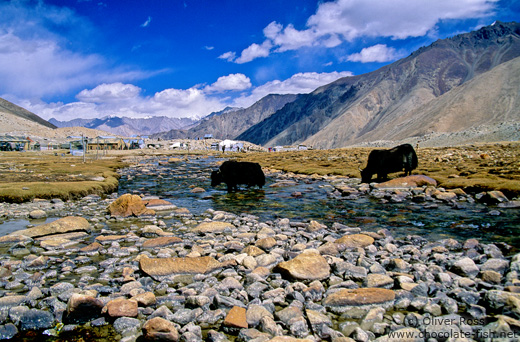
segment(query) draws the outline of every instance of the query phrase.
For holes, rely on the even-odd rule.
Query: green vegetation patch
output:
[[[82,157],[75,157],[68,155],[55,154],[41,152],[37,153],[27,152],[23,153],[11,152],[2,152],[0,156],[0,202],[23,202],[32,200],[36,198],[59,198],[65,200],[74,199],[91,194],[102,194],[117,191],[119,176],[116,170],[126,165],[117,158],[92,160],[87,159],[84,163]]]

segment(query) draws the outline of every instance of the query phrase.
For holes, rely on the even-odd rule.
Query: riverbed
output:
[[[237,215],[244,213],[255,215],[262,221],[274,220],[278,218],[288,218],[295,221],[308,222],[312,219],[329,226],[336,222],[350,226],[362,226],[364,230],[375,231],[387,228],[393,236],[420,235],[432,241],[447,238],[461,240],[475,238],[487,243],[503,242],[520,248],[520,210],[494,207],[476,201],[472,195],[460,196],[457,201],[445,201],[437,200],[418,203],[397,197],[393,197],[387,193],[373,193],[344,196],[335,193],[335,185],[346,184],[353,187],[359,186],[359,179],[340,177],[301,177],[278,172],[266,172],[266,185],[262,188],[243,188],[235,193],[227,193],[224,183],[214,189],[210,185],[210,175],[222,159],[212,157],[187,159],[177,162],[160,165],[158,159],[148,166],[148,170],[141,167],[123,170],[118,194],[128,193],[139,194],[143,196],[155,196],[169,201],[179,207],[187,208],[191,213],[198,215],[209,209],[231,212]],[[197,188],[205,190],[200,192],[193,190]]]

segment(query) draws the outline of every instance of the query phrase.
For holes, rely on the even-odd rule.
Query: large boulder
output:
[[[194,233],[202,234],[211,233],[222,233],[227,229],[232,229],[230,230],[236,229],[234,225],[230,223],[219,221],[212,221],[208,222],[203,222],[190,230]]]
[[[179,340],[179,335],[174,323],[171,322],[161,317],[154,317],[144,323],[143,327],[142,327],[144,338],[149,341],[168,341],[175,342]]]
[[[67,323],[85,323],[93,319],[100,317],[104,305],[100,300],[91,296],[74,293],[69,299],[64,317],[64,321]]]
[[[364,248],[374,243],[374,238],[365,234],[349,234],[351,235],[346,235],[334,241],[334,242],[341,250],[357,248]]]
[[[395,294],[392,290],[380,288],[360,288],[356,289],[343,289],[335,292],[327,296],[323,301],[323,305],[332,311],[338,313],[342,313],[347,312],[352,309],[357,309],[363,311],[367,311],[375,307],[380,307],[387,309],[393,306],[395,298]]]
[[[122,298],[117,298],[109,301],[102,310],[102,313],[107,314],[110,318],[125,317],[138,317],[138,305],[137,301],[131,299],[127,299],[120,297]]]
[[[145,256],[139,260],[139,269],[159,282],[161,281],[173,278],[178,275],[187,275],[208,274],[214,271],[219,270],[224,266],[212,257],[207,256],[203,257],[185,258],[149,258]]]
[[[127,217],[132,216],[155,215],[155,211],[146,207],[144,202],[139,195],[124,194],[117,199],[109,205],[108,210],[111,216]]]
[[[279,263],[275,268],[274,271],[279,272],[294,279],[301,280],[319,280],[324,279],[330,276],[330,267],[326,259],[317,252],[313,250],[311,251],[305,251],[289,261]]]
[[[429,177],[422,175],[411,175],[409,176],[392,179],[388,181],[380,183],[375,185],[376,188],[411,188],[425,186],[437,186],[437,181]]]
[[[68,216],[46,224],[39,225],[35,227],[22,230],[16,231],[9,235],[21,235],[33,238],[56,234],[60,234],[78,231],[84,231],[88,232],[91,228],[90,224],[86,219],[82,217],[78,217]]]

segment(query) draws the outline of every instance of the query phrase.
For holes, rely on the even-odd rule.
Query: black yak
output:
[[[375,150],[371,151],[368,157],[367,165],[365,169],[361,170],[361,183],[369,183],[373,175],[377,173],[377,180],[379,181],[387,179],[387,175],[390,173],[398,172],[404,169],[405,176],[410,175],[412,170],[418,167],[418,160],[414,148],[409,144],[403,144],[387,150]]]
[[[226,183],[228,192],[237,191],[237,184],[245,184],[247,187],[256,186],[262,187],[265,183],[265,176],[259,164],[251,162],[225,161],[217,171],[212,171],[211,176],[211,186],[214,187],[222,183]]]

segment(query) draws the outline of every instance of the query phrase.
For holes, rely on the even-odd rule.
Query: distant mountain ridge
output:
[[[428,133],[429,118],[422,116],[419,121],[418,110],[428,111],[428,104],[454,89],[502,64],[520,56],[520,25],[516,23],[496,23],[476,31],[437,41],[427,47],[420,48],[409,56],[370,73],[351,77],[346,77],[319,88],[309,94],[305,94],[256,125],[249,128],[236,138],[264,146],[306,144],[321,148],[337,148],[374,140],[389,139],[389,131],[393,139],[403,139],[411,135],[422,135]],[[490,121],[484,113],[480,113],[482,120],[468,120],[463,116],[471,116],[470,112],[461,110],[458,119],[460,129],[466,123],[476,125]],[[508,112],[506,117],[520,120],[517,112]],[[434,118],[439,123],[445,119],[441,112]],[[513,89],[509,96],[518,98],[518,89]],[[407,129],[413,121],[416,128],[411,130]],[[500,120],[502,115],[495,113],[495,120]],[[500,87],[498,83],[488,87]],[[502,83],[502,79],[494,82]]]
[[[201,138],[210,133],[214,139],[233,139],[247,129],[263,120],[283,107],[288,103],[295,101],[301,95],[291,94],[282,95],[274,94],[270,94],[261,99],[248,108],[242,109],[233,109],[223,112],[219,112],[218,116],[213,113],[205,117],[196,125],[189,129],[179,130],[175,129],[170,131],[152,135],[152,138],[170,139]]]
[[[117,135],[123,136],[142,135],[149,135],[173,129],[180,129],[189,127],[198,122],[198,120],[187,118],[171,118],[163,116],[144,118],[114,117],[108,116],[103,118],[87,119],[75,119],[68,121],[59,121],[53,118],[48,121],[57,127],[77,127],[75,126],[101,130]]]

